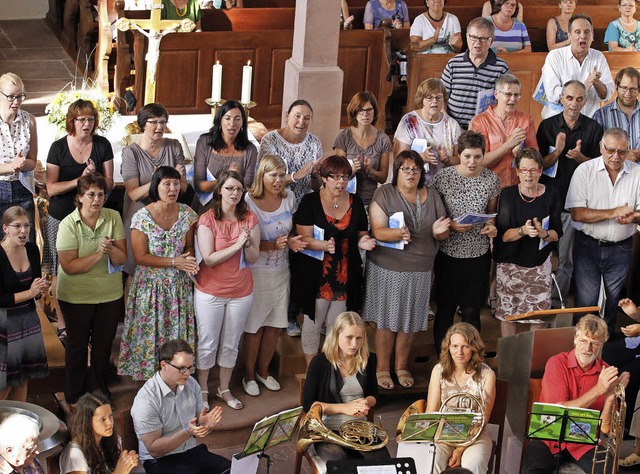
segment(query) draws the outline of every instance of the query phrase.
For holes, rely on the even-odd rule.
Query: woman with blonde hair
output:
[[[449,328],[442,342],[439,362],[433,369],[429,383],[426,412],[442,411],[441,403],[453,394],[462,393],[473,395],[483,404],[485,421],[489,419],[494,404],[496,377],[492,369],[484,363],[483,355],[485,346],[477,329],[468,323],[459,322]],[[484,430],[474,443],[466,447],[453,447],[437,442],[434,472],[439,473],[447,469],[461,466],[470,470],[475,474],[483,474],[487,472],[492,446],[490,436]]]
[[[266,155],[261,159],[252,187],[244,197],[248,207],[257,217],[260,230],[259,260],[251,266],[254,299],[244,327],[245,376],[243,380],[243,386],[246,393],[252,396],[258,396],[260,391],[256,380],[270,390],[280,390],[280,385],[267,371],[274,353],[281,330],[287,327],[287,310],[289,302],[290,277],[289,268],[289,248],[295,252],[307,246],[301,236],[290,236],[293,225],[293,214],[295,210],[295,198],[293,192],[285,190],[286,165],[283,159],[274,155]]]
[[[9,72],[0,76],[0,107],[0,215],[13,206],[19,206],[26,210],[30,222],[34,222],[35,210],[33,195],[34,189],[28,189],[20,179],[20,173],[30,172],[35,168],[37,159],[37,132],[35,118],[20,107],[27,97],[24,88],[24,84],[18,75]],[[29,236],[30,241],[35,243],[35,230],[32,226]],[[4,231],[0,229],[0,238],[4,237]]]
[[[368,413],[377,403],[377,386],[375,372],[376,363],[375,354],[369,352],[365,323],[357,313],[349,311],[340,314],[328,331],[321,353],[314,357],[308,367],[303,392],[303,409],[308,412],[314,402],[322,405],[323,421],[328,429],[337,430],[343,422],[354,419],[364,419]],[[314,449],[323,460],[367,459],[381,459],[390,458],[386,448],[369,452],[357,451],[329,443],[317,443]]]

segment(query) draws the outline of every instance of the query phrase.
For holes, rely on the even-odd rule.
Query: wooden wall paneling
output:
[[[295,7],[296,0],[245,0],[245,9],[250,8],[270,8]],[[482,6],[485,0],[446,0],[445,10],[452,6]],[[528,8],[532,9],[540,5],[547,5],[557,7],[557,0],[523,0],[523,4],[525,8],[525,14]],[[615,7],[617,4],[617,0],[580,0],[578,5],[610,5]],[[364,8],[368,0],[348,0],[349,9],[359,7]],[[405,0],[408,6],[420,7],[424,7],[425,4],[424,0]]]
[[[294,25],[295,11],[294,7],[286,8],[255,8],[226,10],[210,9],[203,10],[202,27],[203,31],[245,31],[268,30],[293,30]]]
[[[48,0],[49,9],[45,17],[47,23],[51,29],[55,34],[59,36],[62,30],[63,22],[63,16],[65,0]]]
[[[292,56],[292,50],[290,46],[289,48],[273,48],[271,54],[271,64],[269,81],[267,107],[283,107],[288,108],[289,104],[282,104],[285,67],[285,63]]]
[[[250,61],[253,68],[252,92],[251,96],[253,100],[265,105],[261,92],[263,84],[256,84],[258,77],[262,77],[265,68],[255,62],[258,52],[253,43],[249,43],[244,47],[239,45],[232,48],[226,49],[226,45],[220,45],[220,48],[214,50],[214,54],[213,63],[219,60],[223,67],[222,88],[223,98],[230,100],[240,100],[241,96],[242,68]],[[259,91],[256,96],[256,89]]]
[[[199,67],[201,50],[196,49],[185,49],[166,50],[161,54],[158,64],[156,92],[156,102],[161,103],[166,107],[170,108],[176,113],[187,113],[198,106],[198,80],[204,80]]]

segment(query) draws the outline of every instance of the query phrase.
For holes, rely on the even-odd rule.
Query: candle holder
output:
[[[247,103],[240,102],[244,109],[247,120],[249,119],[250,115],[250,109],[256,106],[258,104],[254,101],[250,101]]]
[[[217,110],[222,104],[226,102],[226,100],[221,98],[220,100],[216,101],[215,101],[211,98],[207,98],[209,99],[205,99],[205,103],[211,107],[212,121],[213,124]]]

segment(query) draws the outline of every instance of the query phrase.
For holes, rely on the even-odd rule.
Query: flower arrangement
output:
[[[66,116],[69,106],[78,99],[82,99],[92,102],[98,112],[99,120],[97,132],[104,135],[108,132],[112,125],[114,116],[119,113],[114,111],[113,106],[106,96],[97,89],[91,87],[85,81],[79,90],[72,86],[69,90],[62,89],[45,108],[45,112],[48,116],[48,122],[56,127],[60,137],[66,133]]]

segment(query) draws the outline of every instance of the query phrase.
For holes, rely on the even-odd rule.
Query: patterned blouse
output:
[[[441,399],[441,403],[450,396],[459,393],[466,393],[474,396],[479,399],[484,407],[484,392],[487,376],[492,370],[489,366],[483,363],[481,365],[481,373],[480,380],[476,381],[473,377],[469,377],[466,383],[462,386],[460,386],[453,376],[453,380],[447,380],[442,377],[442,367],[440,363],[435,366],[440,375]]]
[[[0,164],[7,164],[14,160],[18,153],[22,153],[23,157],[26,157],[30,149],[30,114],[24,110],[19,110],[11,125],[0,118]],[[14,181],[18,179],[18,173],[14,172],[8,174],[0,175],[0,181]]]
[[[349,239],[341,239],[341,249],[336,249],[335,253],[324,252],[324,256],[318,296],[319,299],[324,299],[330,301],[344,301],[347,297],[348,261]],[[351,221],[353,199],[350,195],[350,206],[347,212],[341,219],[336,219],[326,214],[327,222],[331,225],[340,230],[344,230],[348,228]]]
[[[635,31],[631,32],[627,31],[621,23],[619,18],[610,23],[605,33],[604,43],[608,44],[612,41],[617,42],[619,47],[626,48],[630,46],[634,46],[636,51],[640,51],[640,21],[636,21],[636,26]],[[609,50],[611,50],[611,46],[609,46]]]

